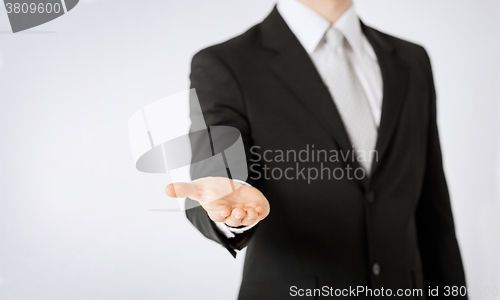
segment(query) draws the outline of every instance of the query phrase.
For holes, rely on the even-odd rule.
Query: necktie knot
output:
[[[341,48],[343,48],[345,39],[343,34],[336,28],[332,26],[327,30],[326,37],[326,44],[330,49],[335,50]]]

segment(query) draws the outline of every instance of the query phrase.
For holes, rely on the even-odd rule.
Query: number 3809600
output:
[[[61,5],[58,3],[51,4],[53,3],[6,3],[5,6],[8,13],[16,13],[14,14],[23,13],[59,13],[61,10]]]

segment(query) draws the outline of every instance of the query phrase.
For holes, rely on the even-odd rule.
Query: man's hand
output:
[[[231,227],[248,226],[267,217],[270,211],[270,206],[268,201],[264,195],[256,188],[239,183],[227,178],[219,177],[208,177],[195,180],[190,183],[173,183],[167,186],[165,190],[168,196],[172,197],[181,198],[189,197],[191,199],[198,201],[207,212],[209,217],[215,222],[223,222]]]

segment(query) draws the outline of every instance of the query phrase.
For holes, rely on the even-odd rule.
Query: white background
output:
[[[73,299],[235,299],[241,278],[243,254],[235,261],[225,249],[201,236],[180,212],[158,212],[149,210],[175,207],[175,202],[164,195],[165,175],[144,174],[135,170],[128,140],[127,121],[134,112],[157,99],[187,89],[190,59],[200,49],[239,34],[265,17],[275,3],[271,0],[210,0],[154,1],[84,0],[66,15],[23,33],[12,34],[3,5],[0,13],[0,299]],[[467,273],[468,284],[472,287],[500,286],[500,150],[500,1],[430,0],[356,0],[356,7],[364,22],[381,30],[425,46],[433,60],[439,103],[438,112],[446,172],[450,188],[458,235]],[[472,299],[496,299],[477,292]],[[179,120],[179,126],[188,126],[187,120]]]

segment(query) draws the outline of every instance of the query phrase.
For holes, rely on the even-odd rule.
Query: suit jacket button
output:
[[[366,199],[367,203],[372,204],[375,202],[375,193],[372,191],[370,191],[370,192],[366,194]]]
[[[374,263],[372,267],[372,271],[373,275],[378,276],[380,275],[380,265],[378,263]]]

